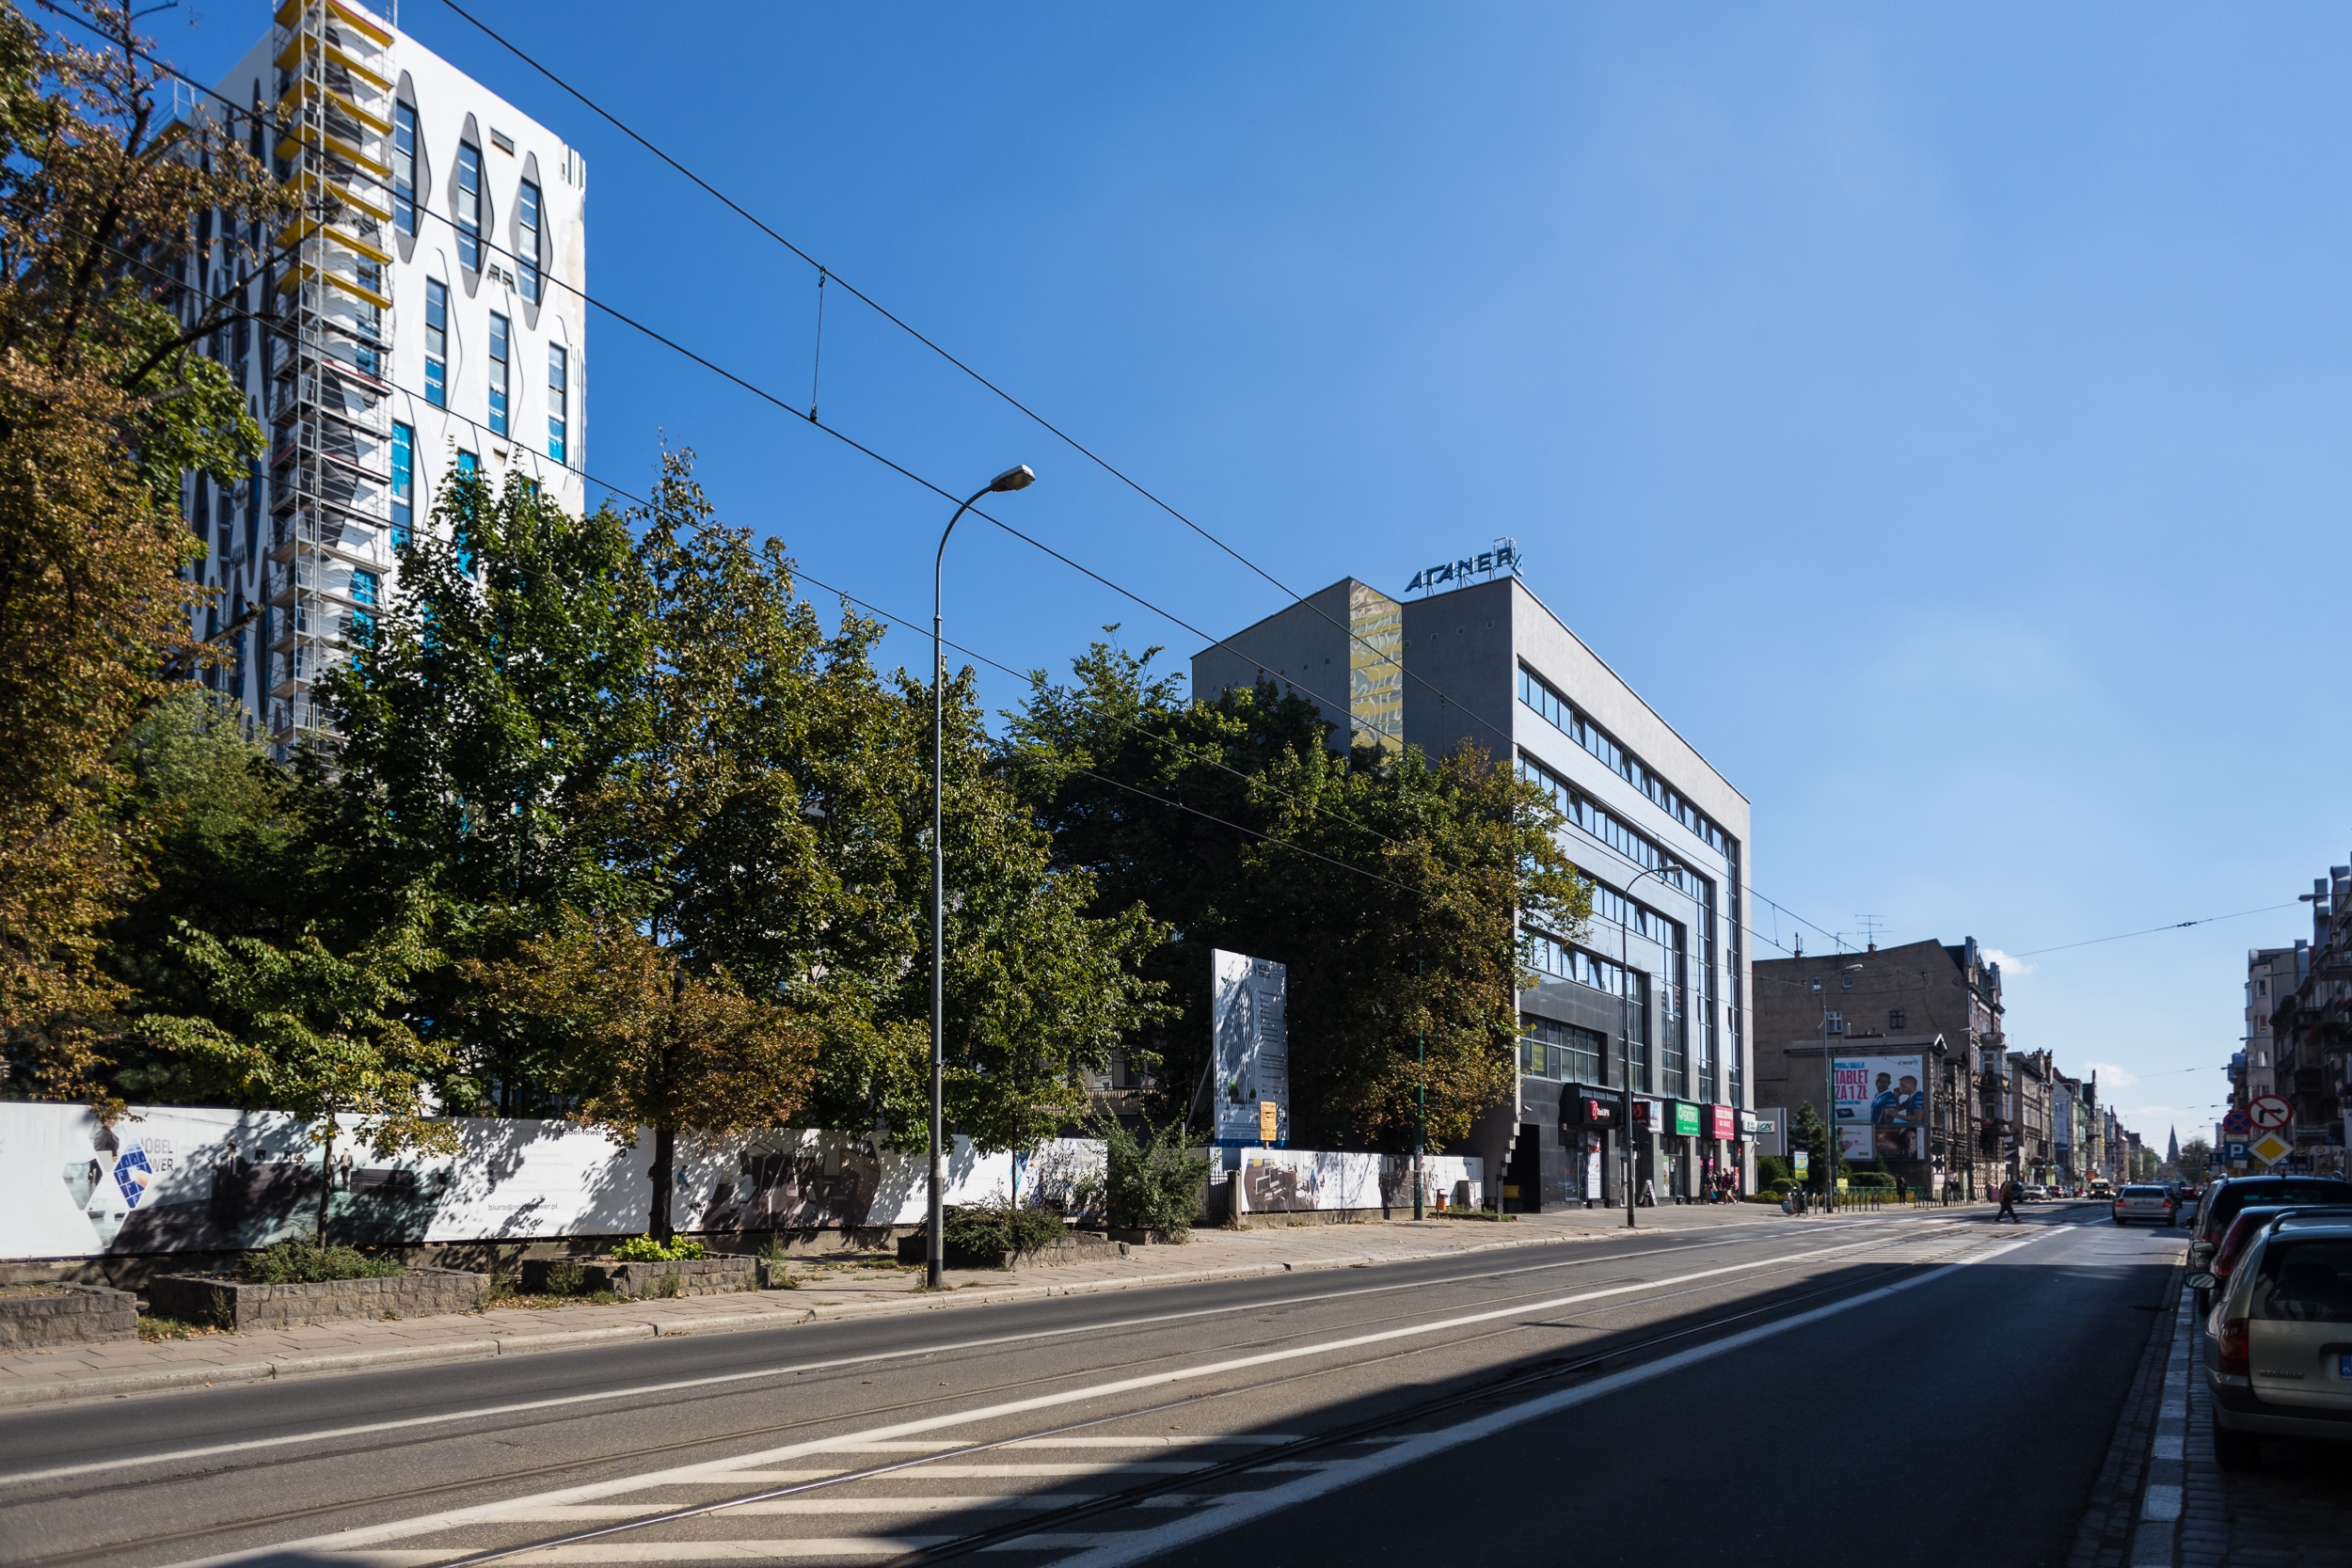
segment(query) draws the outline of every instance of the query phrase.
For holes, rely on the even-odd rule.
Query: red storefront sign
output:
[[[1726,1105],[1715,1104],[1708,1107],[1711,1131],[1708,1135],[1716,1140],[1731,1140],[1738,1138],[1737,1114],[1735,1108]]]

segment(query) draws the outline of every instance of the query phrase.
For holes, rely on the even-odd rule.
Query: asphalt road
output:
[[[1255,1565],[1516,1560],[2057,1562],[2065,1558],[2180,1245],[2178,1233],[2110,1227],[2100,1209],[2055,1207],[1996,1229],[1978,1212],[1786,1220],[1436,1261],[1032,1302],[971,1310],[224,1387],[0,1415],[0,1561],[159,1565],[226,1560],[387,1568],[449,1563],[882,1562],[968,1555],[1017,1564],[1225,1561],[1241,1549]]]

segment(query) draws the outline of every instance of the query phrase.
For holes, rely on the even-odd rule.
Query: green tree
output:
[[[575,1119],[606,1131],[621,1147],[634,1148],[644,1127],[654,1131],[648,1233],[666,1245],[673,1236],[676,1133],[690,1128],[721,1134],[787,1123],[801,1110],[818,1050],[815,1031],[780,1003],[744,994],[723,970],[706,977],[689,974],[677,951],[662,947],[627,922],[572,917],[557,932],[525,941],[512,958],[490,963],[470,959],[461,968],[473,998],[546,1022],[567,1045],[553,1066],[555,1086],[572,1100]]]
[[[336,954],[311,933],[282,946],[246,936],[224,939],[183,926],[173,945],[202,989],[205,1011],[148,1017],[142,1032],[189,1062],[198,1084],[246,1106],[288,1112],[303,1119],[331,1172],[336,1141],[347,1132],[366,1134],[378,1156],[414,1148],[447,1154],[457,1147],[454,1128],[434,1117],[430,1085],[451,1068],[448,1047],[419,1036],[409,1017],[408,977],[434,963],[419,920],[411,919],[352,953]],[[317,1234],[326,1238],[329,1180],[321,1181]]]
[[[223,127],[168,122],[156,104],[156,74],[138,58],[129,6],[87,9],[111,46],[93,52],[46,37],[13,6],[0,4],[0,1022],[9,1094],[87,1099],[105,1116],[121,1105],[106,1083],[125,991],[100,964],[103,931],[138,890],[142,848],[114,808],[126,781],[116,756],[123,734],[189,657],[190,616],[204,594],[183,571],[203,550],[179,518],[182,472],[192,467],[232,481],[261,451],[261,433],[226,369],[196,349],[242,308],[243,289],[212,302],[183,298],[178,284],[198,244],[198,214],[224,214],[219,263],[233,274],[258,261],[239,238],[252,223],[276,233],[294,200]]]
[[[1094,874],[1104,903],[1137,906],[1181,935],[1146,964],[1176,990],[1174,1022],[1156,1035],[1133,1034],[1125,1044],[1131,1059],[1163,1064],[1168,1115],[1196,1116],[1208,1050],[1209,952],[1222,946],[1289,965],[1293,1138],[1335,1147],[1407,1147],[1419,1113],[1433,1147],[1463,1138],[1474,1115],[1508,1094],[1523,967],[1518,923],[1572,936],[1589,913],[1589,891],[1557,848],[1558,812],[1540,792],[1472,750],[1431,762],[1414,749],[1334,753],[1315,706],[1264,686],[1186,705],[1175,677],[1151,673],[1155,650],[1131,656],[1098,641],[1073,667],[1073,683],[1039,689],[1009,723],[1003,765],[1051,830],[1060,863]]]
[[[1849,1168],[1840,1151],[1833,1173],[1831,1162],[1831,1144],[1829,1129],[1809,1101],[1800,1103],[1792,1117],[1789,1136],[1791,1149],[1804,1149],[1809,1159],[1808,1182],[1827,1192],[1835,1175],[1843,1175]]]
[[[628,908],[631,892],[612,864],[616,779],[635,764],[647,744],[643,688],[650,656],[650,590],[626,519],[607,508],[575,518],[528,479],[511,475],[501,488],[461,471],[440,489],[433,520],[404,547],[397,593],[351,663],[320,683],[327,714],[340,737],[332,755],[303,758],[307,784],[343,906],[354,924],[387,924],[422,889],[439,916],[436,942],[450,961],[417,976],[432,1029],[463,1028],[457,1062],[471,1084],[487,1085],[508,1115],[537,1112],[563,1043],[525,1018],[458,1005],[454,962],[511,956],[518,942],[557,927],[566,908]]]

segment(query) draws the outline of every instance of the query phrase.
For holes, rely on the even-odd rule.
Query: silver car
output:
[[[2112,1220],[2119,1226],[2138,1220],[2146,1220],[2169,1227],[2174,1223],[2177,1212],[2177,1203],[2171,1190],[2165,1186],[2150,1184],[2133,1184],[2122,1187],[2115,1197],[2112,1208]]]
[[[2287,1214],[2255,1243],[2227,1280],[2210,1315],[2203,1342],[2207,1383],[2213,1398],[2213,1438],[2217,1463],[2226,1470],[2257,1468],[2262,1437],[2298,1437],[2352,1443],[2352,1224],[2339,1217],[2300,1219]]]

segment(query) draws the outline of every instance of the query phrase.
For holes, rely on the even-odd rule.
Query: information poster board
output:
[[[1924,1159],[1928,1119],[1927,1083],[1921,1054],[1835,1058],[1836,1114],[1843,1156],[1849,1160]]]
[[[1213,951],[1213,1019],[1216,1080],[1215,1137],[1221,1146],[1286,1144],[1291,1129],[1287,1067],[1286,966],[1279,962],[1219,950]],[[1263,1104],[1273,1105],[1271,1137],[1264,1132]]]

